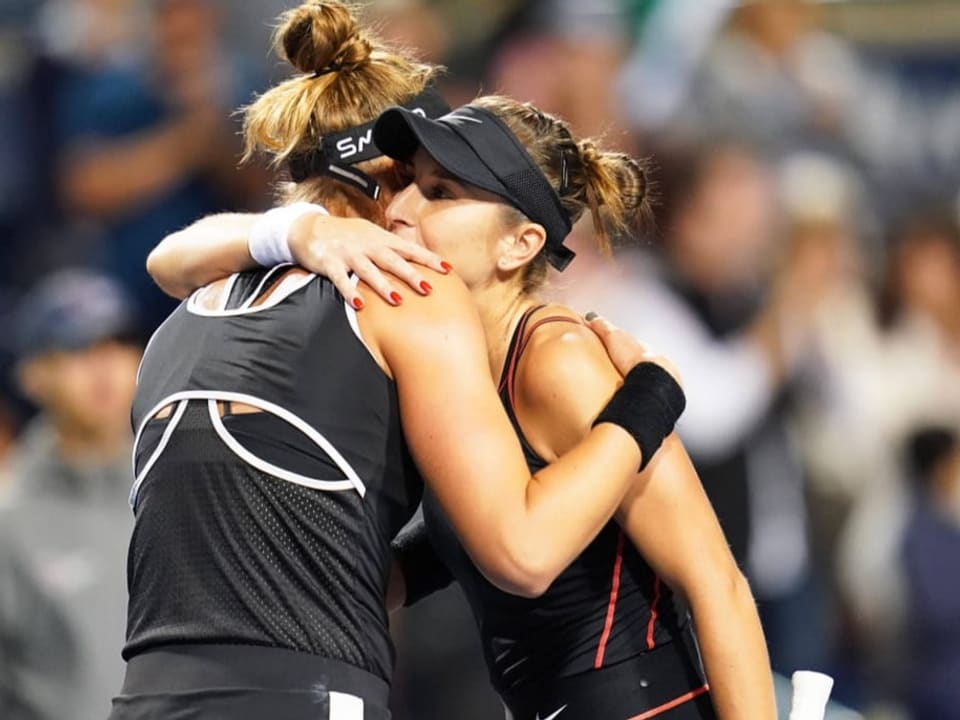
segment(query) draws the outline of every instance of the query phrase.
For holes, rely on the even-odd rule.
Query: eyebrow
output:
[[[434,161],[434,167],[432,170],[432,174],[436,175],[440,179],[456,183],[461,185],[465,184],[462,180],[451,173],[443,167]]]

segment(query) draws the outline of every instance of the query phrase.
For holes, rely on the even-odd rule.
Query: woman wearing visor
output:
[[[614,344],[627,375],[582,442],[551,466],[532,475],[491,379],[481,319],[460,278],[432,272],[433,293],[397,308],[377,300],[358,315],[327,280],[292,267],[270,268],[211,284],[189,298],[158,329],[145,352],[134,403],[136,477],[129,499],[137,517],[128,560],[127,674],[111,718],[254,718],[376,720],[389,717],[386,704],[393,657],[385,604],[394,535],[412,516],[422,494],[421,474],[485,577],[508,591],[532,595],[562,571],[603,530],[643,463],[648,463],[682,411],[684,397],[674,378],[625,338]],[[398,182],[393,161],[363,144],[379,111],[399,102],[426,117],[443,111],[427,85],[435,71],[375,43],[341,4],[309,2],[286,15],[278,37],[283,54],[304,73],[265,94],[246,112],[247,137],[287,162],[295,181],[287,197],[322,202],[331,212],[381,220]]]
[[[750,591],[735,565],[687,455],[674,435],[639,474],[615,518],[565,571],[529,588],[538,598],[518,597],[491,583],[432,491],[425,498],[426,524],[436,550],[462,584],[476,615],[492,680],[514,720],[665,718],[774,718],[775,710],[766,650]],[[528,106],[500,98],[485,98],[434,121],[395,109],[380,118],[373,134],[379,149],[411,167],[413,183],[395,197],[386,214],[389,229],[450,259],[478,305],[486,336],[489,365],[500,379],[499,392],[533,473],[566,452],[589,432],[593,417],[620,382],[602,349],[570,310],[539,304],[535,295],[549,263],[561,270],[572,257],[562,243],[576,218],[589,209],[602,239],[601,214],[623,226],[641,207],[645,188],[642,170],[625,156],[600,152],[590,141],[576,141],[564,124]],[[210,276],[210,257],[237,269],[250,261],[227,226],[212,219],[159,247],[153,267],[159,272],[175,247],[179,272],[157,278],[168,286]],[[294,231],[291,238],[301,260],[329,270],[337,245],[328,240],[335,227],[351,237],[377,237],[381,231],[366,224],[302,216],[320,232]],[[418,533],[399,543],[409,602],[443,583]],[[706,672],[704,679],[687,614],[674,590],[688,602],[697,626]],[[558,530],[573,518],[557,516]]]

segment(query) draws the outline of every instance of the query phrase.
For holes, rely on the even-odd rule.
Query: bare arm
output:
[[[104,141],[82,140],[68,153],[61,180],[61,192],[66,203],[76,210],[98,216],[113,216],[172,187],[196,166],[198,154],[194,137],[193,117],[188,116],[148,130],[131,137]]]
[[[385,299],[390,299],[397,289],[380,270],[388,271],[422,294],[430,292],[422,273],[413,262],[445,273],[446,268],[439,256],[416,244],[400,238],[363,219],[333,217],[318,211],[302,215],[290,226],[289,241],[293,257],[304,268],[329,278],[348,301],[360,300],[358,307],[363,307],[362,295],[347,275],[353,271]],[[196,289],[234,273],[258,267],[247,249],[251,231],[262,216],[257,214],[220,214],[204,218],[164,238],[147,258],[147,270],[157,284],[169,295],[182,299]]]
[[[686,596],[690,602],[715,707],[722,720],[743,718],[772,719],[776,717],[772,680],[764,638],[750,589],[736,565],[698,477],[678,437],[671,435],[630,488],[617,511],[617,520],[648,563],[672,588]],[[520,365],[518,379],[518,415],[530,443],[548,460],[580,440],[619,380],[606,357],[576,331],[560,326],[545,326],[531,342],[527,357]],[[593,359],[582,363],[576,377],[569,376],[570,356],[579,354]]]
[[[166,236],[147,258],[147,271],[164,292],[181,300],[198,288],[237,272],[255,268],[256,264],[248,251],[248,240],[250,233],[260,216],[256,214],[219,214],[203,218],[184,229]]]
[[[689,458],[679,439],[675,435],[670,437],[626,497],[617,514],[617,520],[654,570],[674,589],[686,597],[691,607],[713,703],[721,720],[748,718],[775,720],[777,715],[768,653],[754,599],[746,580],[735,563],[712,508]]]
[[[490,373],[482,327],[466,288],[455,276],[434,276],[438,292],[386,314],[376,302],[362,316],[365,338],[369,327],[378,338],[385,362],[396,378],[405,433],[415,460],[476,565],[494,584],[515,594],[532,595],[542,593],[609,521],[642,459],[636,441],[623,429],[603,422],[557,462],[531,477],[518,440],[500,402]]]

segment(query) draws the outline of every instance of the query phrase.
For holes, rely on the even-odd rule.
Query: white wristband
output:
[[[312,213],[329,214],[323,206],[305,202],[300,202],[275,208],[268,211],[257,221],[250,234],[248,248],[251,256],[260,266],[269,267],[294,261],[288,238],[289,231],[294,222],[305,214]]]

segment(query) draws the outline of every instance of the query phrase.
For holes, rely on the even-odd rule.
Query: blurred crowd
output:
[[[758,601],[775,671],[818,669],[836,676],[836,698],[874,720],[951,720],[960,714],[960,45],[938,46],[908,36],[893,44],[844,37],[835,18],[841,5],[905,5],[935,25],[937,3],[690,0],[370,0],[368,10],[387,36],[450,68],[442,87],[453,105],[492,90],[534,102],[626,151],[652,159],[657,216],[619,243],[613,258],[597,253],[586,230],[576,229],[577,262],[552,280],[551,293],[581,311],[599,311],[677,364],[690,399],[679,429]],[[144,341],[173,307],[145,274],[145,255],[165,235],[210,212],[268,208],[274,177],[256,162],[240,168],[236,110],[277,77],[278,65],[268,52],[271,21],[289,5],[283,0],[2,0],[0,9],[0,718],[22,720],[103,718],[122,677],[126,542],[132,526],[129,407]],[[486,683],[471,617],[453,588],[394,617],[398,651],[395,718],[488,718],[503,714]]]

